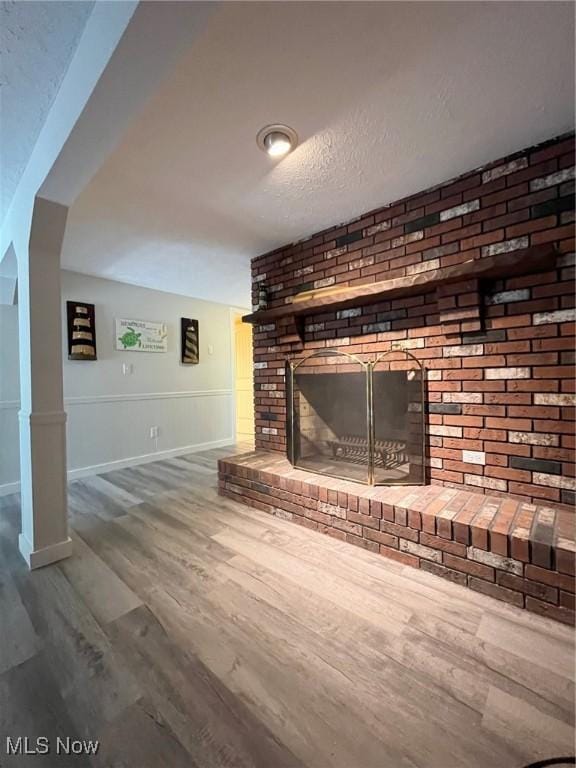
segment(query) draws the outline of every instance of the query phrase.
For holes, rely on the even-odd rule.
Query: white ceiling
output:
[[[574,6],[570,3],[434,3],[239,3],[221,5],[125,134],[121,142],[71,207],[63,254],[64,267],[96,275],[241,306],[249,304],[249,258],[445,180],[498,157],[572,129],[574,117]],[[255,134],[265,124],[283,121],[297,130],[302,140],[296,151],[275,164],[256,147]]]
[[[63,2],[15,2],[0,2],[0,111],[0,222],[2,221],[23,171],[71,60],[94,3],[77,1]]]

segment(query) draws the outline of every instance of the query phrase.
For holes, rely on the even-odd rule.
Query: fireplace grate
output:
[[[327,442],[334,458],[354,463],[365,464],[369,457],[369,444],[367,439],[362,437],[345,436]],[[374,466],[387,469],[399,467],[407,463],[408,459],[405,442],[396,441],[381,441],[377,440],[374,444]]]

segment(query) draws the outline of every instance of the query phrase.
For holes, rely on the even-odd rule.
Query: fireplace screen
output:
[[[368,363],[339,350],[322,350],[300,361],[287,364],[287,391],[288,457],[295,467],[343,479],[377,485],[424,484],[424,371],[416,358],[404,351],[389,352]]]

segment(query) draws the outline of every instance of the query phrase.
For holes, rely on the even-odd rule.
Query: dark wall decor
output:
[[[186,318],[181,318],[181,363],[184,365],[193,365],[199,363],[199,334],[198,321]]]
[[[95,311],[94,305],[82,302],[67,301],[68,354],[68,360],[97,360],[96,344]]]

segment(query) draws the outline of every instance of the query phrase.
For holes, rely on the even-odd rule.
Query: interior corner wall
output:
[[[231,313],[227,306],[70,272],[62,271],[62,330],[65,408],[67,413],[67,458],[69,477],[73,478],[232,443],[234,439],[234,414]],[[0,494],[16,491],[19,477],[18,456],[18,356],[17,307],[0,306]],[[67,299],[95,304],[97,361],[70,361],[67,354],[66,305]],[[114,318],[142,319],[167,323],[168,329],[168,353],[144,353],[115,350]],[[180,317],[196,318],[199,322],[200,364],[191,366],[180,365]],[[151,427],[159,427],[158,439],[149,437]],[[131,373],[123,374],[123,363],[133,367]]]

